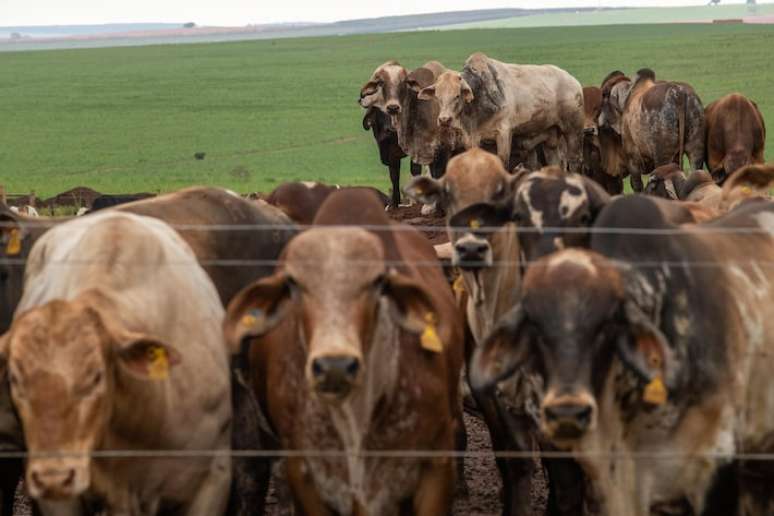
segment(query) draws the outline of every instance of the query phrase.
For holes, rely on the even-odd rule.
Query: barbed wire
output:
[[[51,458],[70,458],[88,456],[94,459],[187,459],[225,457],[240,458],[317,458],[346,459],[352,457],[376,459],[429,459],[442,458],[465,459],[486,459],[490,458],[532,460],[539,458],[546,459],[572,459],[585,458],[651,460],[715,460],[774,461],[774,453],[733,453],[711,452],[690,453],[684,452],[663,452],[585,451],[581,452],[561,451],[520,451],[486,450],[477,451],[437,450],[323,450],[313,449],[291,450],[246,450],[210,449],[208,450],[98,450],[89,452],[47,451],[34,452],[24,451],[8,451],[0,452],[0,460],[7,460]]]
[[[202,259],[195,262],[181,261],[149,262],[111,260],[110,264],[115,267],[124,266],[157,268],[164,266],[173,266],[188,267],[196,265],[207,267],[274,267],[288,262],[278,259]],[[726,260],[722,261],[672,260],[627,261],[622,262],[628,267],[649,268],[674,268],[678,267],[701,268],[713,268],[717,269],[730,267],[753,268],[774,268],[774,260]],[[387,267],[415,266],[420,267],[437,267],[443,264],[437,260],[344,260],[342,264],[355,267],[369,267],[376,263],[383,264]],[[490,262],[476,261],[466,261],[454,266],[459,266],[483,269],[487,268],[529,266],[542,260],[502,260]],[[44,260],[44,266],[71,267],[86,267],[109,262],[105,260],[93,259],[67,259],[65,260]],[[0,258],[0,265],[23,265],[34,260],[26,258]],[[308,260],[294,260],[294,264],[320,264],[320,259],[310,259]],[[614,260],[606,267],[613,268],[621,267]],[[594,264],[598,268],[605,268],[603,264]]]
[[[317,225],[285,224],[205,224],[167,223],[173,229],[187,231],[245,231],[249,230],[266,231],[303,231],[311,229],[347,229],[358,228],[376,232],[383,231],[387,232],[404,231],[443,232],[450,231],[460,233],[496,233],[513,230],[502,226],[484,226],[473,228],[465,226],[425,225],[413,225],[402,223],[391,225],[353,224]],[[692,224],[690,227],[662,228],[593,227],[515,227],[516,233],[559,234],[605,234],[635,236],[639,235],[654,236],[674,236],[702,234],[762,234],[774,237],[774,228],[748,227],[709,227]],[[49,228],[62,225],[66,220],[61,221],[25,222],[23,228]],[[20,225],[15,222],[0,222],[0,228],[18,229]]]

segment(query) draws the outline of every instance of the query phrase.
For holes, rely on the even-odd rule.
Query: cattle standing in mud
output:
[[[633,81],[620,72],[613,72],[605,80],[602,87],[603,102],[598,122],[599,128],[611,130],[618,137],[620,157],[611,161],[619,163],[620,171],[607,170],[608,174],[619,175],[631,174],[632,187],[637,193],[643,190],[642,174],[647,173],[660,166],[673,162],[682,166],[683,154],[688,154],[692,169],[701,169],[704,161],[704,136],[705,126],[704,111],[700,100],[692,88],[684,83],[656,81],[654,72],[643,68]]]
[[[765,124],[761,113],[756,104],[742,95],[736,93],[725,96],[709,105],[705,110],[706,126],[706,162],[714,180],[720,185],[735,171],[748,164],[760,164],[764,162],[764,151],[766,136]]]
[[[450,148],[468,149],[479,146],[484,139],[496,141],[497,153],[505,167],[509,169],[516,164],[510,162],[512,139],[519,137],[527,152],[542,144],[547,162],[561,166],[575,172],[580,172],[582,159],[583,107],[583,95],[581,85],[568,73],[554,66],[519,65],[502,63],[477,52],[467,59],[462,73],[447,71],[440,75],[433,84],[420,91],[418,99],[432,100],[438,105],[438,120],[444,144]]]
[[[474,341],[470,351],[490,332],[497,320],[518,301],[521,281],[521,253],[516,225],[508,217],[492,207],[506,202],[511,198],[521,176],[508,175],[498,157],[479,149],[472,149],[451,159],[443,179],[416,178],[406,187],[406,193],[420,202],[439,204],[447,214],[447,226],[452,247],[452,263],[460,268],[463,288],[467,294],[466,317]],[[536,415],[530,411],[534,386],[528,369],[515,378],[498,386],[499,395],[473,395],[489,429],[494,450],[509,450],[532,451],[536,445]],[[498,459],[497,464],[503,479],[504,491],[504,514],[511,515],[532,515],[532,508],[524,501],[530,499],[535,465],[532,460]],[[567,506],[561,514],[574,514],[576,500],[568,500],[561,486],[557,489],[556,469],[552,467],[551,503],[560,497]],[[501,230],[484,232],[488,226],[501,226]],[[571,485],[577,477],[569,474]]]
[[[774,429],[770,375],[774,346],[774,286],[763,268],[774,252],[774,206],[755,202],[718,220],[678,234],[649,197],[633,196],[614,200],[598,217],[597,227],[664,231],[645,234],[598,233],[592,238],[592,251],[566,250],[549,256],[527,269],[522,300],[500,323],[474,357],[470,373],[474,388],[484,390],[507,377],[523,363],[536,361],[546,383],[540,399],[542,432],[559,447],[575,453],[590,481],[589,503],[595,514],[622,516],[648,516],[653,513],[701,514],[706,507],[706,497],[724,458],[736,452],[768,452],[765,439]],[[711,508],[719,514],[732,514],[734,507]],[[709,260],[718,262],[719,267],[700,266]],[[658,455],[647,460],[636,455]],[[754,503],[743,493],[744,503]]]
[[[10,331],[0,338],[0,374],[7,375],[13,402],[24,427],[24,440],[32,456],[26,464],[26,488],[46,516],[105,511],[111,514],[153,514],[173,510],[192,516],[222,515],[228,500],[231,471],[229,454],[191,458],[91,458],[90,453],[114,450],[229,450],[231,433],[229,357],[219,325],[224,313],[218,294],[188,245],[168,225],[152,218],[113,212],[72,220],[49,231],[33,246],[27,269],[24,294]]]
[[[340,192],[332,195],[319,211],[314,227],[290,241],[275,274],[246,288],[230,305],[224,329],[230,343],[247,347],[254,386],[284,449],[342,451],[345,457],[298,456],[287,459],[288,480],[298,508],[306,514],[395,514],[401,507],[416,515],[449,514],[454,493],[455,467],[451,458],[418,459],[371,457],[359,455],[386,450],[453,450],[463,429],[458,386],[463,357],[463,330],[453,297],[431,245],[414,228],[392,225],[372,195],[362,192]],[[384,226],[370,231],[348,225]]]

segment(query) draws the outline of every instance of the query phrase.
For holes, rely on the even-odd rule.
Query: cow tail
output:
[[[677,163],[681,170],[683,168],[683,159],[685,143],[685,133],[687,102],[687,93],[683,90],[681,90],[681,95],[678,96],[678,123],[679,145],[679,151],[677,157]]]

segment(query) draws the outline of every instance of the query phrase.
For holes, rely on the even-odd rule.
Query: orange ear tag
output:
[[[667,390],[660,376],[656,376],[645,388],[643,392],[643,401],[652,405],[662,405],[667,402],[668,395]]]
[[[169,368],[169,361],[166,349],[159,346],[154,346],[148,349],[148,367],[147,371],[150,378],[154,380],[162,380],[168,378]]]
[[[421,344],[423,349],[436,353],[442,353],[443,347],[435,327],[436,322],[434,314],[429,311],[425,316],[425,321],[426,325],[420,339]]]
[[[6,247],[6,254],[9,256],[15,256],[21,252],[21,240],[20,233],[19,229],[15,228],[11,230],[9,236],[9,240]]]
[[[247,314],[243,316],[241,320],[241,324],[246,327],[251,328],[256,324],[257,320],[255,316],[251,314]]]

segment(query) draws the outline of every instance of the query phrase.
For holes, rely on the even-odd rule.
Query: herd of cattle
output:
[[[474,53],[460,75],[434,62],[411,72],[392,62],[378,68],[361,92],[361,103],[395,183],[391,200],[365,189],[286,184],[260,202],[217,188],[192,188],[67,219],[31,217],[0,206],[0,451],[28,453],[1,457],[2,515],[9,516],[20,477],[38,512],[48,515],[263,514],[273,452],[286,451],[284,474],[296,509],[308,515],[450,514],[462,463],[449,452],[464,450],[463,398],[487,424],[497,457],[505,514],[530,515],[538,469],[547,477],[549,515],[774,515],[774,465],[755,456],[774,452],[774,275],[774,204],[769,197],[774,168],[762,164],[763,121],[753,103],[736,94],[703,109],[697,95],[685,84],[660,82],[646,69],[633,80],[612,73],[596,95],[556,66],[511,66]],[[415,176],[405,194],[445,212],[450,243],[433,247],[418,229],[389,220],[384,204],[399,204],[398,165],[407,154],[415,165],[430,165],[432,177]],[[618,195],[624,174],[645,194]],[[683,152],[696,170],[707,160],[711,173],[680,170]],[[645,189],[637,178],[655,170]]]

